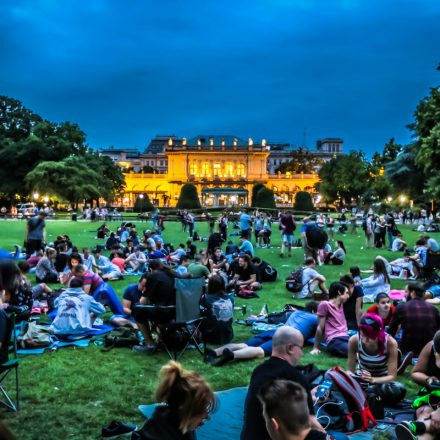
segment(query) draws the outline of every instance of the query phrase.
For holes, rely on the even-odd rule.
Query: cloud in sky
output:
[[[440,3],[434,0],[369,1],[351,0],[247,0],[201,1],[90,0],[83,2],[72,0],[6,0],[0,4],[0,93],[15,97],[46,118],[57,121],[76,121],[87,134],[90,146],[144,147],[153,136],[159,133],[191,137],[201,133],[232,133],[242,137],[264,138],[300,144],[306,128],[306,142],[311,147],[319,137],[342,136],[348,148],[362,149],[368,153],[381,148],[391,136],[404,143],[411,139],[406,127],[418,102],[438,81]]]

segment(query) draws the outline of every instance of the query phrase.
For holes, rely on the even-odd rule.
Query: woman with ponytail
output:
[[[371,390],[371,385],[375,386],[377,392],[387,404],[394,404],[401,400],[405,395],[406,390],[401,384],[395,381],[397,374],[398,352],[398,347],[397,343],[393,337],[385,333],[382,319],[379,315],[368,313],[362,316],[359,325],[359,332],[351,337],[349,341],[348,352],[348,371],[352,374],[360,381],[369,386],[369,390]]]
[[[157,406],[153,414],[140,431],[135,431],[132,435],[133,440],[196,440],[195,430],[201,426],[215,408],[216,398],[209,384],[198,373],[184,370],[178,362],[171,361],[161,368],[160,375],[161,379],[156,392],[156,400],[162,403]]]

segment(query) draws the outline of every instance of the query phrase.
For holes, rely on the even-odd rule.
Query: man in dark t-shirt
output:
[[[247,289],[258,290],[261,288],[261,284],[257,280],[257,271],[254,265],[251,263],[250,256],[246,254],[241,254],[238,260],[238,266],[236,269],[235,274],[229,285],[231,287],[236,287],[240,289]]]
[[[283,326],[278,328],[273,337],[272,344],[272,355],[268,360],[256,367],[252,374],[245,402],[244,417],[244,423],[240,438],[242,440],[270,440],[263,415],[263,409],[260,401],[258,395],[262,386],[271,381],[277,379],[285,379],[299,384],[306,390],[307,396],[307,403],[310,413],[310,424],[312,428],[323,430],[321,426],[314,415],[313,401],[310,392],[309,386],[305,377],[295,366],[303,354],[303,337],[299,331],[287,326]]]
[[[38,251],[42,249],[45,238],[45,214],[41,209],[36,217],[32,217],[27,221],[26,232],[26,252],[28,257],[30,257],[34,251]]]

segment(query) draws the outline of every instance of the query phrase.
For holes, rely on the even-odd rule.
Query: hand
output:
[[[434,376],[430,376],[432,377],[428,377],[427,382],[428,385],[430,385],[434,382],[438,381],[438,378]]]
[[[310,353],[313,355],[318,355],[322,352],[317,348],[314,348]]]
[[[369,383],[373,383],[374,381],[374,379],[369,371],[363,370],[361,370],[361,380]]]

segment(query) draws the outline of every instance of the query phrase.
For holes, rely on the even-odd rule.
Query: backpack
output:
[[[238,297],[246,299],[253,298],[258,298],[259,296],[251,289],[246,289],[242,288],[244,289],[237,289],[236,294]]]
[[[114,348],[127,347],[132,347],[140,343],[136,330],[131,327],[120,327],[112,331],[104,336],[104,347],[103,351],[109,351]]]
[[[292,272],[289,276],[286,281],[286,286],[287,290],[293,293],[299,292],[301,291],[303,287],[303,283],[302,281],[304,268],[300,268]]]
[[[261,281],[268,281],[272,282],[277,280],[277,276],[278,274],[277,270],[270,265],[265,262],[262,262],[259,267],[259,269]]]
[[[332,382],[329,398],[323,403],[316,408],[316,415],[319,421],[319,415],[328,417],[329,421],[328,429],[342,430],[344,432],[351,432],[359,430],[367,430],[371,427],[377,424],[368,404],[367,398],[359,383],[344,371],[338,367],[334,367],[325,374],[324,379]]]

